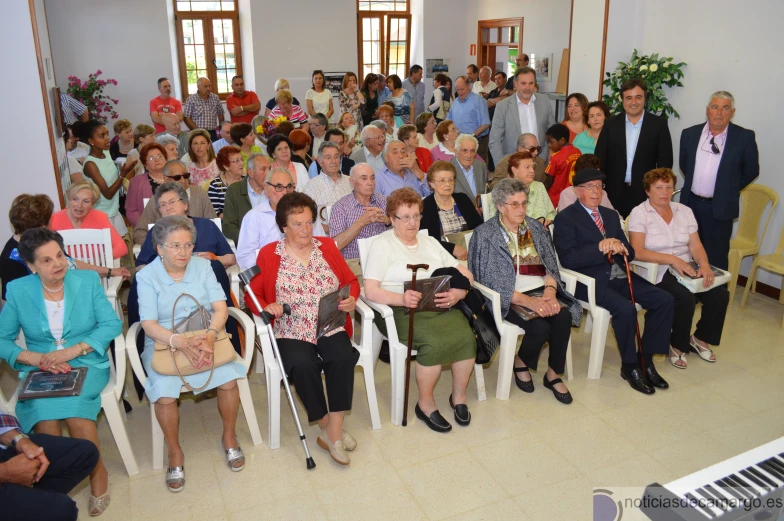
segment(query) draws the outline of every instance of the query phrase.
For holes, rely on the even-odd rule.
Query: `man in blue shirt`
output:
[[[425,172],[420,179],[409,167],[416,162],[416,157],[408,155],[405,150],[405,144],[398,140],[393,140],[389,144],[384,155],[385,166],[375,172],[376,180],[376,192],[388,196],[394,190],[405,187],[411,187],[424,198],[431,193],[428,186]]]
[[[488,157],[488,144],[490,121],[488,108],[486,100],[471,91],[471,86],[465,76],[459,76],[455,82],[457,96],[451,106],[446,119],[451,120],[462,134],[467,134],[475,136],[479,142],[478,153],[487,163]]]
[[[422,81],[423,73],[423,68],[419,65],[413,65],[410,69],[409,77],[405,79],[402,83],[403,88],[410,93],[415,103],[415,116],[417,116],[425,111],[425,104],[424,100],[425,92],[425,87]]]

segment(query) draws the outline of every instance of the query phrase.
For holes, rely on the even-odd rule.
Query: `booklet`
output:
[[[426,311],[443,312],[449,311],[452,308],[447,308],[437,307],[435,303],[436,294],[446,292],[451,289],[450,284],[451,275],[433,277],[417,280],[416,286],[416,290],[423,295],[418,305],[415,309],[416,312]],[[404,292],[412,289],[411,281],[404,282]],[[410,308],[406,308],[405,315],[410,313]]]
[[[349,297],[350,293],[350,285],[345,285],[337,290],[321,297],[319,304],[317,331],[317,339],[338,328],[345,326],[346,320],[346,312],[339,309],[339,303]]]
[[[21,387],[18,397],[19,401],[30,400],[28,399],[73,396],[77,396],[81,394],[83,384],[88,367],[78,367],[64,373],[56,374],[45,371],[36,371],[29,373]]]
[[[522,318],[527,321],[535,318],[539,318],[539,315],[534,311],[521,305],[511,304],[510,308]],[[533,298],[537,298],[542,296],[544,291],[543,288],[539,288],[523,293],[526,295]],[[556,297],[562,309],[569,306],[560,298]]]
[[[691,276],[686,274],[682,275],[672,267],[668,268],[670,273],[675,277],[677,281],[691,292],[696,293],[704,292],[720,285],[728,283],[731,277],[729,272],[711,265],[710,267],[715,276],[713,284],[705,289],[703,282],[703,277],[699,276]],[[688,264],[696,273],[699,269],[697,263],[693,261]]]

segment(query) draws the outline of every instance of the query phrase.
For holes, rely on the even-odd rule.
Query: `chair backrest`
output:
[[[466,246],[466,250],[469,250],[469,246],[473,233],[473,231],[470,231],[465,234],[464,238]]]
[[[497,209],[492,201],[492,196],[490,192],[485,194],[480,194],[479,197],[481,201],[482,211],[482,215],[485,222],[491,219],[497,213]]]
[[[115,264],[112,251],[111,234],[110,230],[108,229],[86,229],[64,230],[59,232],[63,238],[66,253],[73,258],[97,266],[114,268]],[[105,288],[109,279],[101,278]]]
[[[18,389],[18,380],[10,397],[11,398],[7,398],[0,387],[0,412],[13,415],[15,412],[15,408],[17,401]],[[16,345],[25,349],[26,349],[26,343],[23,332],[20,327],[19,335],[15,341]],[[10,366],[2,368],[14,373],[14,378],[16,378],[16,372]]]
[[[369,251],[371,246],[373,242],[378,236],[373,236],[368,238],[360,239],[359,238],[357,242],[360,256],[360,265],[363,269],[366,264]],[[423,229],[417,233],[421,235],[427,236],[427,229]]]
[[[772,214],[778,202],[778,195],[773,189],[763,185],[755,184],[751,184],[744,189],[741,193],[741,212],[737,232],[735,238],[745,240],[755,244],[758,249],[763,241]],[[767,215],[761,234],[759,232],[760,225],[768,203],[771,203],[770,210]]]
[[[218,218],[213,218],[212,221],[218,228],[222,233],[222,219]]]
[[[150,200],[150,198],[143,198],[143,207],[145,207],[145,209],[147,205]]]

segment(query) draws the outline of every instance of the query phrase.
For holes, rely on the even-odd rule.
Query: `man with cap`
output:
[[[653,363],[653,354],[668,354],[669,338],[673,318],[674,300],[672,296],[632,272],[631,277],[635,300],[646,310],[642,344],[644,372],[639,363],[635,341],[637,311],[630,299],[629,284],[626,278],[623,255],[626,254],[629,261],[634,260],[634,251],[624,235],[618,213],[600,205],[606,176],[597,169],[583,169],[573,177],[573,184],[577,189],[578,201],[557,214],[554,223],[554,243],[562,266],[595,279],[596,304],[610,312],[612,325],[622,357],[621,375],[633,389],[645,394],[653,394],[656,389],[668,389],[668,384],[657,372]],[[583,301],[587,301],[587,288],[579,283],[574,296]],[[608,262],[608,255],[612,255],[613,265]]]

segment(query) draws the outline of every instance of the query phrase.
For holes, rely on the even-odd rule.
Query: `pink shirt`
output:
[[[560,197],[557,209],[559,212],[572,204],[578,200],[576,187],[568,187],[560,193]],[[615,210],[608,198],[606,191],[603,190],[602,197],[600,205],[609,209]]]
[[[683,204],[673,202],[669,203],[674,214],[671,221],[668,225],[647,200],[634,208],[629,216],[628,227],[629,232],[636,232],[645,233],[645,249],[654,252],[674,255],[687,262],[692,261],[688,246],[691,234],[697,232],[698,226],[691,209]],[[660,283],[669,266],[660,264],[656,284]]]
[[[117,232],[106,214],[100,210],[92,209],[86,215],[79,229],[103,229],[108,228],[111,234],[112,248],[112,255],[114,259],[119,259],[128,253],[128,249],[124,240]],[[53,214],[50,221],[50,229],[54,231],[69,230],[75,229],[67,214],[67,210],[64,209]]]
[[[691,192],[702,197],[713,198],[718,168],[724,151],[727,135],[727,128],[721,133],[715,136],[711,134],[708,123],[706,123],[701,134],[699,145],[696,152],[696,158],[693,178],[691,188]],[[720,149],[718,154],[712,153],[712,148],[710,142],[712,136],[714,140],[714,144]]]

